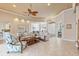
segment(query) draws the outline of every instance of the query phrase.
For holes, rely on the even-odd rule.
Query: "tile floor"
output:
[[[61,40],[63,39],[58,39],[54,37],[52,38],[51,38],[46,42],[44,42],[40,41],[40,42],[33,45],[29,46],[24,50],[22,54],[18,53],[11,53],[7,54],[6,51],[5,46],[4,48],[5,43],[0,44],[0,56],[78,56],[79,55],[79,51],[76,47],[75,44],[76,46],[75,42],[67,41]]]

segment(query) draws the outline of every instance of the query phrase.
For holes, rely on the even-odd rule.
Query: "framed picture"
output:
[[[72,24],[67,24],[66,27],[68,29],[72,29]]]

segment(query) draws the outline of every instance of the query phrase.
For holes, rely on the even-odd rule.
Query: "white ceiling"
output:
[[[32,8],[33,10],[37,10],[39,12],[37,16],[40,17],[38,16],[43,17],[56,16],[58,14],[62,11],[64,10],[72,7],[72,4],[70,3],[51,3],[51,5],[49,7],[47,3],[32,3]],[[15,12],[19,13],[26,16],[28,15],[23,12],[26,12],[30,5],[31,4],[25,3],[16,3],[15,5],[17,6],[15,8],[11,6],[14,4],[11,3],[0,3],[0,8],[3,9]]]

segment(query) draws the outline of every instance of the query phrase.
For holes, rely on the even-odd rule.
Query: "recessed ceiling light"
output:
[[[28,20],[25,22],[30,23],[30,21]]]
[[[14,4],[11,6],[16,7],[16,5]]]
[[[50,3],[48,3],[48,6],[50,6]]]
[[[18,22],[19,20],[20,19],[16,18],[13,20]]]
[[[23,24],[25,22],[23,18],[21,21]]]

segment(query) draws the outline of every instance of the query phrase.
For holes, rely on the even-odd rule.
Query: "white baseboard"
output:
[[[67,41],[71,41],[75,42],[77,40],[65,39],[61,39]]]

